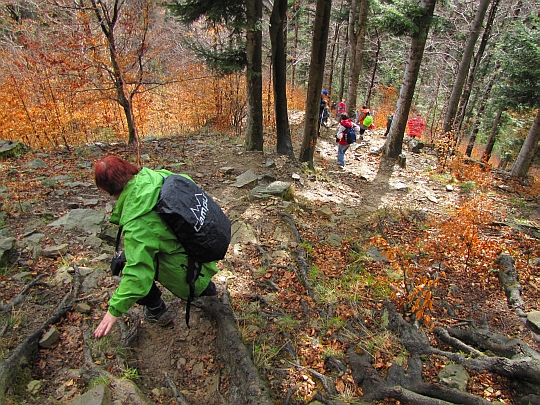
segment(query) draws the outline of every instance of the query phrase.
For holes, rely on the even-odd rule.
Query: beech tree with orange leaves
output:
[[[157,85],[161,82],[150,77],[149,63],[153,50],[157,45],[153,37],[152,29],[159,5],[153,0],[135,0],[128,2],[117,0],[83,0],[79,2],[73,2],[66,0],[57,0],[49,11],[53,13],[60,11],[65,15],[65,20],[72,35],[77,37],[83,43],[77,50],[81,52],[86,64],[78,74],[86,76],[87,83],[93,85],[104,97],[114,100],[121,106],[127,124],[129,145],[138,143],[138,130],[134,112],[134,98],[150,84]],[[94,29],[98,26],[99,30]]]

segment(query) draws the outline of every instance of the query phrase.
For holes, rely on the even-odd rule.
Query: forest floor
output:
[[[189,174],[223,207],[233,222],[249,224],[257,241],[239,241],[220,264],[215,284],[228,291],[241,334],[252,353],[254,362],[269,385],[275,403],[307,403],[318,386],[306,369],[333,376],[342,402],[355,401],[361,396],[348,371],[338,374],[323,362],[326,354],[339,355],[351,344],[371,351],[376,368],[383,373],[391,360],[400,357],[400,346],[383,332],[375,315],[403,277],[392,265],[400,259],[391,245],[407,245],[412,256],[418,253],[414,245],[426,227],[437,227],[455,219],[455,233],[461,232],[453,211],[479,196],[490,204],[491,224],[506,224],[515,220],[536,229],[540,224],[539,195],[494,173],[482,173],[482,184],[436,171],[440,164],[435,153],[426,148],[420,154],[407,153],[407,168],[381,164],[381,157],[370,152],[384,144],[383,130],[372,130],[346,153],[346,168],[337,166],[335,128],[322,130],[315,156],[316,174],[276,153],[273,134],[265,135],[265,153],[242,151],[241,140],[210,133],[189,138],[159,139],[142,143],[143,165],[151,168],[162,167]],[[139,307],[131,309],[128,324],[138,324],[138,334],[128,350],[118,348],[119,330],[100,342],[88,337],[106,310],[107,297],[115,289],[115,280],[106,273],[108,262],[96,266],[103,270],[95,288],[79,300],[92,306],[90,315],[73,311],[56,326],[60,332],[60,343],[49,349],[41,349],[29,368],[8,393],[13,404],[65,404],[88,389],[84,348],[91,348],[94,364],[119,377],[130,377],[154,403],[178,404],[171,394],[170,380],[189,404],[231,404],[230,377],[215,346],[216,324],[200,308],[193,308],[189,330],[184,324],[185,303],[165,293],[175,324],[164,329],[144,322]],[[33,153],[0,163],[0,176],[6,188],[2,192],[3,209],[8,213],[4,226],[19,242],[29,231],[66,214],[72,207],[67,203],[79,197],[99,199],[96,209],[101,210],[111,201],[94,187],[85,188],[84,196],[58,194],[43,181],[30,181],[38,175],[21,173],[22,166],[39,156],[49,167],[37,171],[47,177],[70,174],[74,181],[92,183],[92,162],[107,155],[133,156],[133,151],[124,145],[101,145],[97,147],[79,148],[71,154]],[[70,255],[57,259],[31,257],[31,252],[22,250],[18,261],[1,276],[0,302],[6,304],[21,292],[25,281],[14,277],[26,270],[34,277],[43,275],[42,284],[29,293],[27,299],[8,314],[2,314],[2,352],[5,359],[16,345],[47,318],[69,288],[50,288],[47,283],[63,264],[74,262],[92,267],[94,257],[114,251],[112,245],[93,248],[77,242],[79,234],[49,230],[46,238],[55,243],[68,242]],[[462,263],[441,273],[429,317],[438,325],[488,324],[493,331],[524,340],[538,351],[540,347],[507,304],[495,273],[489,269],[479,272]],[[539,241],[508,226],[483,226],[479,238],[490,241],[493,250],[483,254],[491,264],[500,251],[508,251],[516,259],[526,311],[540,310],[540,265],[528,259],[540,258]],[[274,198],[262,200],[249,198],[249,190],[234,187],[234,177],[250,169],[260,175],[271,172],[276,179],[294,183],[295,201],[290,204]],[[514,385],[508,380],[488,373],[472,372],[468,391],[509,404]],[[310,278],[317,287],[318,303],[311,299],[294,271],[295,253],[300,247],[306,251],[311,267]],[[432,358],[424,377],[432,381],[445,360]],[[292,217],[303,242],[298,243],[290,224],[282,218],[286,210]],[[292,126],[296,155],[301,141],[301,126]],[[329,235],[338,235],[342,243],[338,247],[329,244]],[[43,383],[32,393],[26,384],[35,379]],[[367,252],[374,247],[384,258],[377,260]],[[29,209],[17,211],[15,201],[22,207],[27,200]],[[222,167],[233,167],[233,174],[223,174]],[[273,159],[275,166],[267,168],[267,158]],[[465,252],[455,251],[456,256],[463,257]]]

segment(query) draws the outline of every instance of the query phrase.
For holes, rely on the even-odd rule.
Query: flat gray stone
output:
[[[277,196],[283,198],[287,197],[289,193],[291,187],[291,183],[280,181],[275,181],[267,185],[258,186],[251,190],[250,194],[256,198],[264,198],[270,196]]]
[[[446,387],[457,389],[463,392],[466,392],[467,384],[470,378],[469,374],[463,366],[458,364],[450,364],[446,366],[439,372],[438,377],[442,384],[448,386]]]
[[[256,185],[258,181],[258,177],[252,170],[248,170],[237,177],[234,185],[238,188],[242,188],[248,186],[252,186]]]
[[[111,390],[109,386],[102,384],[100,384],[79,397],[73,401],[68,404],[73,405],[112,405],[111,394]]]
[[[526,323],[529,328],[536,334],[540,334],[540,311],[534,311],[527,314],[527,319]]]
[[[43,335],[39,342],[39,346],[43,348],[48,349],[52,348],[59,340],[60,334],[58,330],[53,326]]]

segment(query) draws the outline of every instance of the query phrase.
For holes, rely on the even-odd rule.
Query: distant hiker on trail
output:
[[[358,117],[358,123],[361,124],[366,117],[370,110],[367,106],[363,105]]]
[[[392,113],[388,114],[387,117],[386,130],[384,134],[384,137],[387,137],[389,133],[392,123],[394,115],[393,111]]]
[[[408,120],[409,133],[408,133],[411,138],[420,138],[422,135],[426,125],[426,123],[423,119],[420,114],[417,114],[416,116]]]
[[[320,128],[323,123],[326,126],[329,115],[330,115],[328,107],[328,91],[324,88],[321,93],[320,107],[319,112],[318,132],[320,135]]]
[[[346,113],[346,106],[345,99],[341,99],[341,100],[337,107],[337,114],[339,120],[341,116],[341,115],[345,113]]]
[[[360,128],[359,126],[351,121],[346,113],[342,113],[340,117],[341,119],[340,126],[336,135],[336,140],[338,144],[337,158],[339,166],[343,168],[345,164],[344,156],[349,147],[351,143],[356,141],[356,137],[354,135],[354,140],[348,143],[347,130],[351,128],[353,129],[353,133],[359,130]]]
[[[136,303],[143,306],[143,314],[146,320],[165,326],[171,323],[172,319],[161,296],[156,280],[176,296],[186,300],[190,294],[190,287],[186,280],[188,258],[185,248],[154,208],[158,200],[164,179],[174,173],[166,170],[153,170],[146,168],[139,169],[125,160],[115,156],[109,156],[95,163],[95,182],[97,187],[110,195],[117,202],[109,222],[122,226],[126,261],[118,287],[110,299],[107,312],[94,332],[95,338],[100,338],[108,334],[118,319]],[[218,271],[216,262],[202,263],[200,275],[195,282],[195,295],[200,296],[216,295],[216,287],[211,279]]]
[[[366,113],[365,117],[363,119],[360,124],[360,135],[363,135],[367,129],[373,129],[373,117],[369,111],[369,109]]]

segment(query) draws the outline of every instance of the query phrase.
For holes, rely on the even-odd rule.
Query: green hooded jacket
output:
[[[109,312],[116,317],[120,316],[135,304],[137,300],[146,296],[151,288],[154,278],[175,295],[187,301],[189,294],[189,287],[186,280],[187,256],[183,247],[161,217],[153,209],[157,202],[164,177],[168,177],[172,172],[165,170],[152,170],[144,168],[129,181],[120,195],[110,219],[112,223],[123,226],[124,248],[127,262],[123,270],[120,283],[109,302]],[[201,273],[195,284],[195,295],[202,293],[218,270],[215,262],[203,264]],[[189,176],[182,175],[190,180]]]

